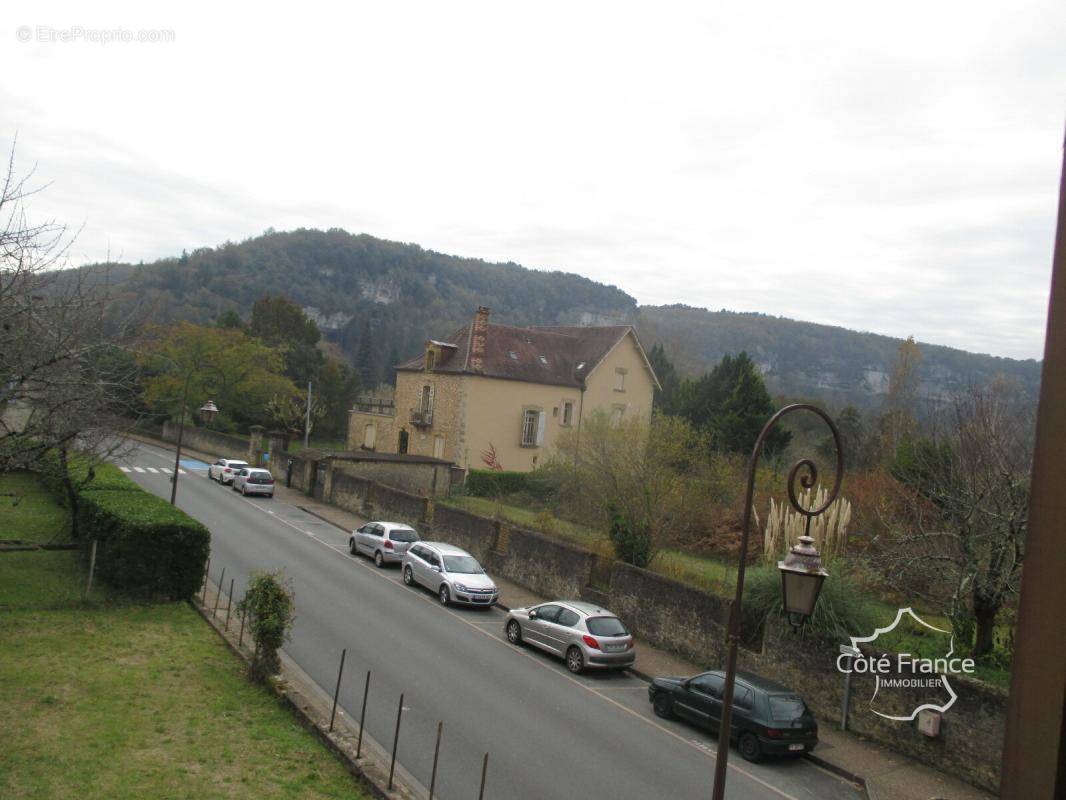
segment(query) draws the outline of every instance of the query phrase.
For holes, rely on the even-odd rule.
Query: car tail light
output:
[[[232,469],[227,467],[228,468],[224,468],[224,472],[228,473],[232,472]]]
[[[270,478],[266,480],[266,483],[269,485],[273,485],[275,484],[275,480],[272,478]]]
[[[385,540],[384,545],[385,549],[388,549],[393,550],[394,548],[393,542],[389,540]]]
[[[778,739],[783,737],[783,732],[778,729],[767,728],[766,734],[768,738]]]
[[[600,646],[597,640],[593,637],[589,635],[583,635],[582,639],[587,646],[594,649],[600,649]]]
[[[627,649],[633,649],[635,646],[634,639],[630,638],[627,643]]]

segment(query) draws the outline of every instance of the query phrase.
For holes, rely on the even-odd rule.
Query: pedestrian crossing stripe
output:
[[[166,467],[141,467],[137,466],[131,467],[120,465],[119,468],[126,474],[133,472],[140,473],[146,473],[172,475],[174,469]],[[187,469],[179,468],[178,475],[188,475]]]
[[[144,468],[138,467],[133,467],[134,471],[138,473],[144,473],[146,470]]]
[[[124,466],[120,466],[120,469],[125,473],[130,473],[132,472],[131,468]]]
[[[157,474],[158,470],[157,469],[152,467],[147,467],[149,468],[146,468],[149,473]]]

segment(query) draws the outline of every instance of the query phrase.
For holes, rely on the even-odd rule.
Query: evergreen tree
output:
[[[648,353],[649,361],[661,387],[655,389],[654,398],[654,407],[663,413],[672,415],[678,413],[680,409],[680,399],[681,379],[674,365],[669,359],[662,344],[656,343]]]
[[[364,321],[363,329],[357,345],[354,363],[362,386],[368,389],[375,387],[377,383],[374,366],[374,357],[371,322],[368,316]]]
[[[282,295],[274,296],[268,295],[260,298],[254,303],[248,329],[249,333],[270,346],[283,351],[285,360],[285,374],[304,387],[308,381],[314,381],[322,367],[325,359],[318,346],[321,335],[316,323],[310,319],[299,305]]]
[[[741,453],[750,453],[762,428],[776,409],[758,369],[745,351],[736,356],[726,355],[712,371],[693,381],[686,381],[681,392],[679,412],[698,428],[705,430],[711,435],[714,445],[723,450]],[[765,442],[765,451],[769,453],[779,452],[789,445],[791,433],[776,427]]]
[[[215,323],[217,327],[222,328],[239,330],[244,328],[244,324],[239,313],[233,309],[228,309],[218,315]]]

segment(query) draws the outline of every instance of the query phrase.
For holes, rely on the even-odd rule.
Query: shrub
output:
[[[852,635],[864,635],[874,630],[878,621],[876,607],[864,596],[861,582],[847,569],[843,560],[839,559],[834,562],[830,577],[825,580],[813,614],[806,622],[806,628],[813,633],[845,641]],[[750,630],[760,627],[771,614],[783,614],[780,571],[774,566],[757,566],[746,569],[744,592],[744,623],[746,640]]]
[[[651,559],[652,539],[648,523],[628,519],[622,512],[616,512],[613,517],[609,531],[609,537],[614,546],[615,552],[618,558],[625,562],[641,568],[647,567]]]
[[[133,594],[180,600],[192,596],[201,586],[210,546],[210,533],[203,525],[161,499],[142,490],[127,479],[128,486],[116,489],[93,488],[80,493],[78,504],[79,526],[84,534],[81,541],[83,551],[88,553],[93,539],[97,541],[96,571],[99,576],[117,589]]]
[[[530,487],[530,473],[511,471],[470,470],[466,479],[466,490],[469,495],[480,497],[491,497],[528,491]]]
[[[252,676],[259,681],[279,672],[280,662],[277,652],[286,640],[294,620],[294,599],[291,585],[283,579],[282,574],[280,570],[268,573],[253,572],[244,596],[237,608],[245,616],[255,645],[255,651],[250,669]]]

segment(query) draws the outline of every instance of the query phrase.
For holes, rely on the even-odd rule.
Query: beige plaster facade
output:
[[[503,470],[530,471],[546,461],[563,430],[580,428],[582,420],[598,410],[617,418],[650,417],[656,380],[633,328],[621,329],[617,340],[574,386],[487,375],[469,371],[445,372],[432,368],[440,364],[438,343],[427,341],[427,355],[420,369],[398,370],[394,413],[390,415],[355,409],[350,413],[349,449],[365,448],[388,453],[405,452],[450,460],[463,469],[488,469],[492,460]]]

